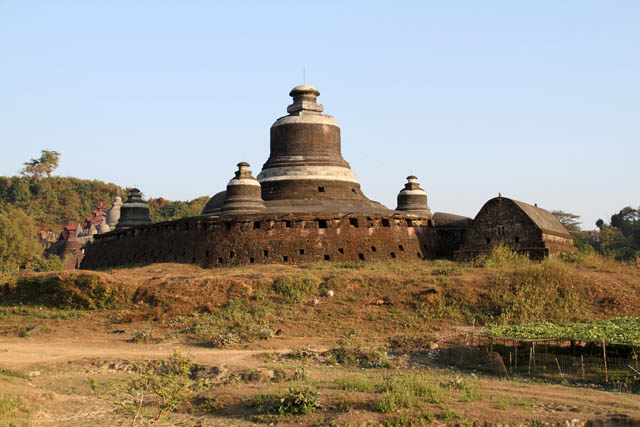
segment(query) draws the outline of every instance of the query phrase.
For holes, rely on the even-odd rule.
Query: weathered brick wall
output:
[[[468,260],[490,251],[499,244],[504,244],[521,253],[527,253],[531,259],[542,259],[548,256],[552,257],[564,252],[576,250],[572,239],[545,233],[533,222],[529,216],[509,200],[505,198],[504,203],[492,201],[485,204],[474,220],[473,224],[467,231],[461,248],[453,254],[456,260]]]
[[[89,269],[106,268],[138,263],[171,262],[196,263],[205,266],[263,263],[292,263],[312,261],[374,261],[404,259],[418,259],[432,255],[436,238],[433,229],[424,221],[399,216],[391,217],[380,216],[318,217],[278,217],[256,214],[229,219],[192,218],[149,225],[97,235],[93,243],[86,246],[82,268]]]

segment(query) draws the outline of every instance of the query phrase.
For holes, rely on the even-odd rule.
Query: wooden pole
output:
[[[516,342],[515,347],[515,368],[517,371],[518,363],[518,350],[519,342]]]
[[[512,353],[510,350],[509,355],[509,365],[511,374],[513,374],[512,357]]]
[[[531,375],[532,356],[533,354],[533,347],[530,347],[529,364],[528,370],[528,374]]]
[[[555,357],[555,361],[559,371],[561,377],[563,377],[563,372],[562,374],[561,368],[558,361],[557,357]]]
[[[536,345],[535,340],[532,344],[532,349],[533,361],[533,365],[534,371],[536,366],[535,353],[535,349]]]
[[[603,355],[604,364],[605,376],[605,382],[609,383],[608,382],[608,371],[607,367],[606,350],[606,344],[604,340],[602,341]]]
[[[581,365],[582,379],[585,380],[585,376],[584,361],[584,357],[585,356],[581,355]]]

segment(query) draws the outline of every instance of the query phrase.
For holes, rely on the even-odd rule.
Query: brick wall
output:
[[[324,260],[346,262],[397,260],[413,260],[432,256],[438,241],[434,230],[426,221],[399,216],[337,216],[277,217],[260,214],[232,218],[192,218],[148,225],[96,235],[94,242],[86,246],[82,269],[106,268],[138,263],[171,262],[196,263],[205,266],[250,264],[255,263],[292,263]]]

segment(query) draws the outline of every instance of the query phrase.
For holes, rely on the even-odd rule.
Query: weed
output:
[[[449,393],[447,389],[440,384],[429,377],[422,373],[417,373],[408,375],[400,375],[393,377],[386,377],[382,383],[378,385],[378,391],[385,394],[376,404],[376,409],[381,412],[392,412],[399,408],[418,408],[423,407],[425,403],[434,404],[438,404],[444,401],[448,397]]]
[[[492,249],[491,253],[482,255],[476,258],[473,263],[476,267],[485,268],[510,267],[523,266],[529,264],[530,262],[529,258],[525,255],[517,253],[508,246],[501,244]]]
[[[494,402],[497,408],[501,410],[506,410],[513,406],[518,406],[526,408],[532,408],[531,402],[525,399],[517,398],[502,396],[498,396],[494,398]]]
[[[257,408],[258,412],[264,415],[276,415],[281,416],[304,415],[310,414],[321,407],[318,393],[307,388],[301,389],[289,388],[285,394],[281,396],[275,395],[258,395],[248,401],[248,407]]]
[[[367,265],[363,262],[359,262],[357,263],[349,261],[344,263],[343,263],[341,267],[347,269],[361,269],[365,267]]]
[[[384,421],[384,427],[414,427],[430,425],[435,418],[433,414],[429,412],[425,413],[420,416],[413,416],[406,414],[402,414]]]
[[[317,359],[318,353],[315,351],[308,348],[293,348],[286,356],[292,359],[306,361],[312,359]]]
[[[307,369],[303,367],[300,367],[295,370],[293,375],[292,378],[294,381],[305,381],[309,379],[309,374]]]
[[[339,364],[347,366],[359,366],[362,368],[376,368],[389,366],[386,354],[384,352],[376,350],[363,350],[361,340],[358,331],[352,330],[345,334],[345,336],[337,342],[337,346],[327,352],[326,362],[330,363]]]
[[[5,395],[0,396],[0,421],[9,420],[14,417],[15,413],[19,411],[24,413],[28,413],[28,409],[25,403],[23,398],[20,396],[8,394],[3,394]],[[13,423],[8,425],[14,425]]]
[[[284,369],[280,368],[275,368],[274,371],[273,378],[272,376],[272,381],[277,383],[286,381],[287,377],[286,371]]]
[[[446,266],[448,267],[437,268],[433,269],[431,273],[434,275],[446,275],[459,274],[460,270],[455,266]]]
[[[6,376],[20,378],[27,378],[27,376],[23,373],[0,366],[0,375],[2,376]]]
[[[195,314],[179,322],[189,324],[182,332],[194,337],[200,344],[216,347],[224,347],[236,343],[252,341],[256,339],[268,339],[274,334],[266,320],[271,310],[263,304],[252,303],[248,298],[234,298],[229,301],[219,313]]]
[[[130,341],[136,343],[151,343],[155,341],[155,339],[153,335],[153,328],[148,327],[142,330],[136,331]]]
[[[134,402],[128,406],[124,404],[125,409],[132,410],[140,394],[140,401],[147,395],[151,395],[157,398],[160,415],[176,411],[181,405],[191,406],[189,399],[191,398],[194,392],[206,389],[211,385],[205,380],[196,380],[192,378],[195,366],[188,357],[186,357],[177,350],[167,361],[162,361],[158,367],[151,364],[144,364],[139,367],[141,375],[129,383],[128,392],[133,398]]]
[[[434,337],[428,334],[422,334],[418,335],[399,335],[391,337],[388,340],[389,349],[395,353],[400,354],[404,354],[427,349],[436,341]]]
[[[348,391],[366,392],[375,390],[376,386],[369,378],[362,376],[349,376],[351,377],[339,378],[334,381],[340,389]]]
[[[456,419],[461,419],[461,416],[456,412],[452,409],[447,407],[443,407],[445,408],[442,408],[442,413],[441,413],[439,418],[443,421],[452,421]]]

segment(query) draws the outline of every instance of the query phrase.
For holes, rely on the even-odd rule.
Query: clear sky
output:
[[[431,210],[474,216],[485,201],[499,193],[549,209],[561,209],[583,216],[583,229],[629,205],[640,206],[640,1],[448,1],[444,2],[308,1],[44,1],[0,0],[0,175],[15,175],[26,161],[45,148],[62,152],[58,175],[101,180],[140,188],[146,196],[185,200],[222,191],[241,160],[250,162],[256,176],[269,153],[269,126],[287,111],[289,89],[305,81],[321,90],[320,101],[341,127],[343,154],[355,172],[366,195],[391,207],[408,174],[416,174],[428,194]]]

